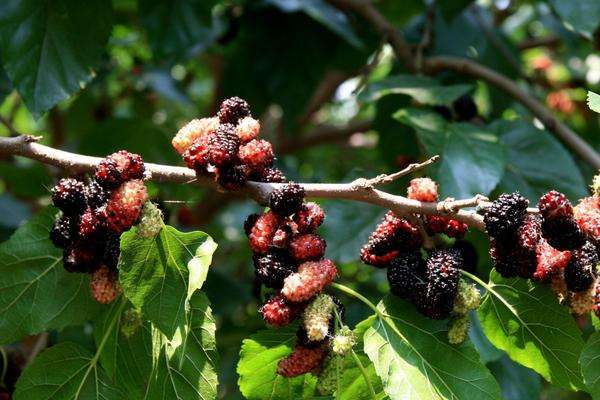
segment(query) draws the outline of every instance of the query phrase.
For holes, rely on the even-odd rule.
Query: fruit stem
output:
[[[369,300],[364,296],[352,289],[344,285],[338,283],[332,282],[331,286],[343,292],[360,300],[361,301],[374,311],[377,315],[381,317],[385,317],[381,311]]]
[[[362,364],[362,363],[358,357],[354,349],[350,349],[351,353],[354,360],[361,372],[371,395],[372,399],[377,399],[377,396],[375,392],[366,370]]]

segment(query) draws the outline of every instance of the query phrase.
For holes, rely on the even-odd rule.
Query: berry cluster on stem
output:
[[[92,295],[96,301],[106,304],[112,302],[120,292],[117,266],[120,253],[120,234],[131,228],[139,219],[148,196],[144,181],[145,166],[140,156],[121,150],[108,156],[99,163],[92,178],[85,180],[73,178],[61,179],[52,189],[52,202],[60,211],[50,232],[50,238],[54,245],[63,249],[63,264],[66,271],[88,273],[92,275],[90,286]]]

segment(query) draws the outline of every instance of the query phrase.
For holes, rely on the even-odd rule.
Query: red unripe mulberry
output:
[[[298,345],[296,345],[292,353],[287,357],[280,360],[278,364],[277,373],[285,377],[295,377],[309,372],[320,366],[327,352],[327,347],[323,345],[316,348],[308,348]]]
[[[289,300],[295,302],[300,302],[305,301],[311,298],[322,290],[333,281],[337,273],[337,269],[331,260],[327,259],[318,261],[309,261],[300,265],[297,272],[290,275],[284,280],[284,285],[281,293]]]
[[[279,327],[287,325],[300,316],[306,305],[306,303],[295,303],[287,301],[284,296],[278,294],[265,302],[261,308],[260,311],[266,323],[270,325]]]
[[[236,133],[240,139],[241,143],[246,143],[254,139],[259,135],[260,129],[260,125],[259,121],[251,117],[246,117],[239,120],[239,121],[236,127]]]
[[[254,225],[250,230],[249,240],[252,251],[256,253],[263,254],[267,252],[277,229],[281,221],[281,217],[270,211],[259,216]]]
[[[102,266],[96,271],[92,275],[90,286],[92,297],[99,303],[104,304],[108,304],[114,301],[121,291],[116,272],[110,269],[106,266]]]
[[[259,139],[254,139],[239,147],[238,155],[239,161],[255,170],[259,170],[269,166],[273,163],[274,155],[272,145],[268,141]]]
[[[412,179],[409,186],[407,190],[408,198],[424,202],[436,202],[438,199],[438,187],[435,181],[426,177],[418,178]]]
[[[294,215],[293,220],[297,224],[297,228],[300,233],[312,233],[324,222],[325,214],[321,207],[317,203],[311,202],[307,203],[303,204],[299,211]]]
[[[325,253],[326,243],[323,238],[316,234],[302,234],[294,237],[290,244],[290,252],[293,258],[300,262],[321,259]]]
[[[554,275],[562,271],[569,262],[571,255],[571,251],[560,251],[552,247],[543,237],[539,242],[536,249],[537,259],[537,267],[533,277],[538,280],[543,281],[547,281]]]
[[[109,229],[116,233],[121,233],[129,229],[139,218],[142,208],[148,197],[147,190],[142,180],[131,180],[122,184],[112,195],[107,204],[106,210],[108,225]]]

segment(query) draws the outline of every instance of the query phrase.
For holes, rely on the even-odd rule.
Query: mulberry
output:
[[[248,216],[244,222],[243,227],[246,236],[250,235],[252,229],[260,216],[260,214],[254,213],[249,215]]]
[[[426,286],[426,271],[425,262],[421,256],[420,252],[411,252],[400,255],[392,261],[387,271],[387,276],[391,292],[402,299],[411,300]]]
[[[107,215],[104,208],[93,209],[89,208],[81,215],[79,226],[78,236],[84,240],[102,240],[103,236],[107,233]]]
[[[241,163],[247,165],[254,170],[260,170],[270,166],[274,160],[274,155],[272,145],[268,141],[256,139],[254,139],[249,142],[239,147],[238,156]]]
[[[273,212],[269,211],[258,217],[254,225],[250,230],[250,234],[248,235],[251,248],[255,253],[263,254],[267,252],[277,228],[281,222],[281,218]]]
[[[120,235],[114,233],[110,233],[107,238],[105,248],[102,257],[102,263],[110,269],[116,271],[120,255]]]
[[[295,236],[289,244],[291,256],[299,262],[321,259],[325,253],[326,245],[325,240],[316,234],[304,234]]]
[[[239,147],[240,141],[235,131],[235,127],[230,124],[221,124],[216,130],[215,132],[207,136],[207,158],[209,163],[219,167],[226,164],[230,164],[236,161]]]
[[[525,278],[531,278],[535,272],[537,267],[537,254],[536,250],[528,250],[517,244],[503,244],[492,239],[490,242],[490,257],[495,268],[500,275],[506,278],[519,276]]]
[[[67,247],[72,245],[77,235],[77,226],[78,228],[77,218],[73,217],[63,216],[55,220],[55,221],[50,231],[50,238],[52,242],[55,246],[63,249]]]
[[[92,297],[99,303],[104,304],[108,304],[114,301],[121,291],[118,281],[116,273],[105,266],[102,266],[92,274],[90,286]]]
[[[272,191],[269,198],[269,205],[272,211],[281,216],[286,217],[295,213],[301,209],[305,194],[304,188],[296,183],[290,183]]]
[[[558,272],[563,270],[569,262],[571,255],[571,251],[559,251],[552,247],[545,239],[541,239],[536,249],[537,261],[536,271],[533,276],[536,280],[545,281]]]
[[[458,283],[463,262],[460,252],[455,249],[438,249],[431,252],[426,262],[428,283],[426,292],[424,298],[417,302],[417,308],[428,317],[434,319],[444,319],[449,316],[453,308],[455,298],[458,291]]]
[[[219,120],[222,124],[226,123],[236,125],[240,119],[251,116],[250,107],[246,101],[238,97],[232,97],[223,101],[221,104],[217,115],[218,115]]]
[[[303,326],[300,326],[296,333],[296,344],[301,346],[305,348],[313,349],[321,347],[325,345],[328,341],[328,339],[316,340],[311,340],[308,335],[307,331],[305,330]],[[333,319],[330,322],[330,328],[333,329]]]
[[[469,326],[470,328],[470,323],[468,315],[459,315],[454,317],[449,321],[448,340],[450,344],[460,344],[464,342],[468,336]]]
[[[574,216],[578,225],[585,235],[596,244],[600,243],[600,210],[598,207],[598,199],[594,197],[587,197],[582,199],[574,209]]]
[[[376,255],[371,252],[368,244],[362,247],[360,253],[360,260],[366,264],[374,266],[380,268],[385,268],[401,253],[396,250],[380,256]]]
[[[366,247],[369,253],[376,255],[383,255],[395,250],[404,251],[408,251],[416,249],[420,247],[422,243],[422,239],[418,229],[406,220],[398,217],[391,211],[388,211],[373,233],[369,237]]]
[[[343,370],[343,358],[336,355],[331,355],[326,357],[323,363],[323,366],[318,376],[317,391],[322,395],[332,395],[338,387],[338,378]]]
[[[129,152],[125,150],[121,150],[106,157],[106,159],[115,161],[120,175],[121,182],[133,179],[142,179],[144,174],[145,168],[143,161],[140,155]]]
[[[193,169],[198,174],[206,172],[206,168],[208,164],[208,155],[209,151],[208,144],[208,138],[215,134],[214,132],[209,135],[203,136],[195,141],[184,151],[183,155],[183,159],[186,164],[188,168]]]
[[[260,310],[264,320],[267,324],[279,327],[287,325],[300,316],[306,306],[306,303],[295,303],[289,302],[280,294],[272,297],[264,303]]]
[[[253,171],[250,177],[251,180],[260,182],[275,183],[283,183],[287,181],[287,179],[281,170],[277,168],[273,167],[268,167],[270,168],[265,168],[257,171]]]
[[[160,232],[163,226],[163,216],[162,212],[155,204],[150,201],[146,201],[142,209],[140,220],[137,226],[136,234],[140,237],[149,238],[157,236]]]
[[[573,217],[573,207],[565,195],[559,192],[552,190],[541,197],[538,203],[539,210],[544,219],[551,219],[559,217]]]
[[[342,355],[346,354],[356,343],[356,336],[352,330],[347,326],[343,326],[336,334],[331,341],[331,348],[333,352],[337,354]]]
[[[112,195],[107,205],[106,210],[108,225],[109,229],[116,233],[121,233],[129,229],[139,218],[142,208],[148,197],[147,190],[142,180],[131,180],[122,184]]]
[[[570,311],[574,314],[579,315],[584,315],[589,313],[593,311],[595,288],[594,284],[587,290],[579,292],[571,293],[569,304]]]
[[[246,182],[248,178],[248,168],[244,165],[225,165],[220,167],[217,173],[217,181],[219,185],[228,190],[237,190],[241,188]]]
[[[219,124],[218,118],[214,117],[210,118],[194,119],[182,127],[172,139],[172,145],[179,154],[183,154],[197,139],[215,131]]]
[[[484,221],[488,234],[498,241],[509,242],[513,240],[518,229],[522,224],[525,217],[528,204],[528,200],[526,199],[517,192],[509,194],[503,194],[496,199],[486,210],[484,216]]]
[[[254,139],[259,135],[260,129],[260,125],[259,121],[251,117],[245,117],[238,121],[236,128],[236,133],[240,139],[241,143],[245,143],[249,142]]]
[[[424,202],[436,202],[438,199],[438,187],[435,181],[429,178],[426,177],[422,178],[416,178],[411,180],[409,186],[407,190],[408,198]]]
[[[433,234],[439,234],[443,233],[452,238],[463,238],[466,233],[468,229],[468,225],[457,220],[448,218],[442,216],[432,215],[427,217],[427,229],[428,233]]]
[[[52,200],[53,204],[67,215],[77,215],[84,211],[86,207],[86,202],[84,190],[85,186],[83,182],[72,178],[66,178],[60,180],[57,185],[52,188]]]
[[[91,180],[86,186],[84,190],[87,206],[93,209],[98,208],[106,204],[108,198],[108,194],[100,184],[95,180]]]
[[[280,360],[278,364],[277,373],[285,377],[295,377],[309,372],[319,367],[321,364],[327,352],[327,348],[323,345],[313,349],[303,347],[299,345],[296,345],[292,353],[287,357]]]
[[[92,272],[99,267],[100,258],[98,250],[92,246],[76,245],[66,248],[63,252],[63,267],[69,272],[80,272],[85,273]]]
[[[331,260],[325,259],[325,260],[305,262],[299,266],[298,271],[285,278],[282,294],[290,301],[299,302],[304,301],[309,299],[319,292],[333,281],[337,273],[337,269]]]
[[[460,278],[458,288],[458,292],[454,300],[453,312],[459,314],[466,314],[470,311],[479,308],[481,301],[481,295],[479,291],[475,285],[466,283]]]
[[[297,224],[297,228],[298,232],[303,233],[311,233],[315,231],[323,222],[325,217],[325,213],[319,205],[313,202],[310,202],[303,204],[299,211],[295,214],[293,220]]]
[[[329,332],[329,326],[334,306],[333,299],[328,295],[322,294],[315,297],[309,305],[305,308],[303,315],[303,325],[308,337],[312,341],[320,341],[326,338]]]
[[[292,239],[293,233],[293,229],[290,224],[286,223],[276,230],[274,235],[272,241],[271,245],[278,248],[288,248]]]
[[[598,254],[595,246],[590,242],[586,242],[582,247],[576,250],[572,251],[572,255],[570,260],[564,270],[564,277],[568,290],[574,292],[580,292],[588,290],[594,281],[596,276],[596,266],[599,260]]]
[[[296,271],[297,267],[294,262],[284,250],[272,250],[264,255],[255,255],[253,259],[255,271],[255,275],[266,287],[278,289],[282,287],[284,281],[288,276]]]
[[[117,162],[114,159],[106,158],[100,162],[96,168],[95,175],[95,179],[104,189],[111,190],[118,187],[123,181],[121,173],[118,168]]]
[[[582,246],[585,241],[585,237],[573,217],[556,217],[551,219],[545,219],[542,223],[542,236],[547,240],[550,245],[558,250],[571,250]]]

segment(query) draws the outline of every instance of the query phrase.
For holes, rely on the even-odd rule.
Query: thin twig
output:
[[[435,15],[435,0],[429,6],[427,10],[424,26],[423,33],[421,40],[416,48],[415,62],[416,70],[420,72],[423,66],[423,54],[426,48],[430,45]]]
[[[301,183],[308,197],[352,200],[376,205],[394,211],[397,215],[406,216],[411,214],[434,215],[450,215],[454,218],[474,228],[484,230],[483,217],[474,211],[458,210],[454,213],[441,212],[438,208],[438,203],[426,203],[378,190],[371,187],[357,186],[355,182],[348,183]],[[38,138],[30,136],[20,136],[12,138],[0,138],[0,154],[6,154],[22,156],[64,169],[74,173],[88,173],[93,171],[102,159],[68,152],[52,148],[35,142]],[[152,180],[159,182],[170,182],[184,184],[191,183],[211,188],[213,190],[223,191],[210,177],[196,177],[195,172],[188,168],[165,165],[146,163],[146,168],[150,175]],[[256,200],[259,204],[267,204],[271,192],[284,184],[255,182],[247,182],[246,186],[234,193]]]
[[[475,207],[480,207],[482,203],[490,204],[488,197],[478,194],[471,198],[459,200],[451,199],[453,198],[443,200],[443,201],[438,203],[439,211],[450,213],[457,212],[455,211],[462,208]]]
[[[402,177],[424,168],[436,162],[440,159],[440,155],[435,155],[427,160],[421,163],[413,163],[409,165],[405,168],[397,172],[390,174],[385,174],[379,175],[373,178],[365,180],[364,182],[357,182],[357,184],[363,185],[366,187],[373,187],[385,184],[390,183]]]

